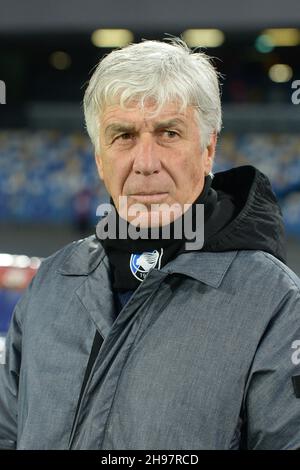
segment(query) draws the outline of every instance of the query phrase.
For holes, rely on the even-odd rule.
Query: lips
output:
[[[131,194],[130,197],[140,202],[153,202],[157,201],[158,202],[164,199],[165,199],[168,194],[167,192],[138,192],[140,193]]]
[[[153,195],[164,194],[168,194],[165,192],[151,191],[153,192],[137,192],[131,195],[134,196],[144,196]]]

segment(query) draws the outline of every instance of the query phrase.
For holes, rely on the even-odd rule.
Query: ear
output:
[[[96,154],[95,152],[95,159],[98,172],[99,175],[101,180],[103,180],[104,179],[103,174],[103,165],[102,160],[100,154]]]
[[[210,137],[210,141],[206,148],[204,152],[204,166],[205,174],[207,175],[212,171],[214,156],[215,156],[215,152],[217,140],[217,135],[215,131]]]

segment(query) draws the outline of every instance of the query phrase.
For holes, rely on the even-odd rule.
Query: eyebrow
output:
[[[110,134],[114,135],[113,134],[124,132],[132,132],[136,130],[134,124],[115,123],[111,123],[105,130],[105,134],[107,135]]]
[[[108,134],[112,135],[125,132],[136,132],[136,128],[134,124],[132,124],[118,123],[116,122],[109,125],[108,126],[105,130],[105,135],[109,135]],[[154,131],[162,129],[176,126],[181,125],[186,126],[186,125],[185,121],[179,118],[175,118],[168,120],[159,122],[154,125]]]
[[[172,119],[158,123],[154,126],[154,129],[157,130],[164,128],[174,127],[179,125],[186,126],[186,122],[183,120],[179,118],[174,118]]]

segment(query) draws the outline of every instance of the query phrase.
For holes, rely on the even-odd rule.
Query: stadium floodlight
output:
[[[15,255],[14,266],[20,268],[26,268],[30,267],[31,262],[29,257],[25,255]]]
[[[3,267],[8,267],[13,266],[14,260],[14,256],[10,254],[4,253],[0,253],[0,266]]]
[[[91,36],[91,40],[94,46],[98,47],[107,48],[123,47],[130,43],[132,43],[134,39],[134,35],[130,30],[124,29],[98,29],[93,32]]]
[[[63,51],[55,51],[50,55],[49,60],[51,65],[58,70],[65,70],[70,67],[72,61],[70,55]]]
[[[219,47],[224,43],[225,39],[225,35],[222,30],[216,29],[189,29],[183,32],[182,37],[189,47]]]
[[[261,34],[268,37],[270,43],[275,47],[287,47],[296,46],[300,45],[300,29],[294,28],[271,28],[269,29],[265,29]]]
[[[0,365],[4,365],[5,363],[5,345],[6,341],[5,337],[1,336],[0,337]]]
[[[275,64],[270,67],[269,72],[269,78],[274,82],[279,83],[283,83],[287,82],[292,79],[293,74],[293,70],[289,65],[285,64]]]
[[[256,48],[258,52],[264,53],[268,53],[272,51],[274,48],[273,42],[272,41],[270,37],[266,34],[262,34],[256,38],[255,45]]]

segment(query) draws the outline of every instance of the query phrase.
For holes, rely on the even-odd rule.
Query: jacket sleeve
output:
[[[297,450],[300,446],[300,300],[299,285],[291,280],[289,292],[285,295],[277,306],[257,349],[248,378],[244,403],[245,423],[245,436],[244,440],[247,449],[261,449],[265,450],[284,449]]]
[[[9,330],[6,339],[4,354],[4,360],[0,366],[0,449],[15,449],[17,440],[17,425],[18,389],[19,375],[21,359],[21,332],[20,321],[21,299],[15,308]]]
[[[20,416],[27,412],[24,404],[26,401],[25,393],[22,388],[22,383],[18,384],[22,369],[22,348],[24,352],[25,347],[27,331],[30,336],[30,328],[25,328],[30,312],[33,308],[32,302],[38,298],[39,290],[41,283],[45,282],[45,277],[52,268],[54,262],[56,261],[56,268],[60,266],[61,261],[73,246],[75,242],[73,242],[49,256],[43,259],[40,267],[22,296],[15,307],[6,340],[5,351],[5,359],[4,364],[0,364],[0,449],[13,449],[18,447],[18,422]]]

